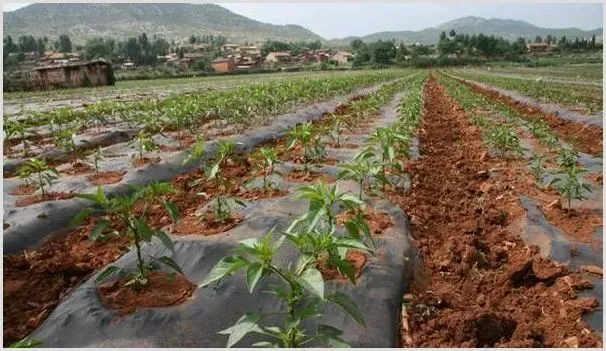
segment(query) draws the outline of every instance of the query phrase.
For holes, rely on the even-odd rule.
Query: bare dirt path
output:
[[[577,292],[591,285],[577,274],[569,272],[567,268],[540,256],[538,247],[525,246],[519,234],[506,227],[525,214],[517,194],[508,180],[508,170],[496,167],[497,163],[488,156],[478,128],[470,124],[462,108],[448,96],[444,88],[432,76],[424,90],[424,117],[420,130],[420,158],[406,165],[412,177],[412,188],[409,193],[391,195],[409,215],[414,239],[423,263],[413,285],[411,293],[404,296],[402,346],[414,347],[601,347],[601,338],[579,317],[597,305],[597,299],[577,297]]]

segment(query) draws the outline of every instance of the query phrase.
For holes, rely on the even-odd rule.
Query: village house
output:
[[[352,58],[352,54],[348,52],[344,51],[338,51],[330,58],[340,64],[348,63]]]
[[[219,58],[212,61],[212,66],[216,74],[217,73],[229,73],[235,71],[237,68],[235,61],[233,58]]]
[[[552,45],[551,43],[529,43],[528,42],[527,47],[529,53],[542,53],[551,51],[557,47],[556,45]]]
[[[286,62],[290,62],[292,57],[290,53],[288,52],[271,52],[266,56],[265,61],[267,63],[276,63],[280,62],[281,63]]]
[[[110,68],[108,63],[104,60],[99,59],[93,61],[55,65],[34,68],[34,75],[35,85],[40,89],[47,89],[57,87],[72,87],[109,85],[110,76]]]
[[[236,44],[227,43],[223,45],[222,50],[225,54],[234,54],[238,52],[239,46],[240,45]]]

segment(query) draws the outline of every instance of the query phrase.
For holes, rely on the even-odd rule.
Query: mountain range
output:
[[[184,41],[191,35],[209,34],[226,36],[230,42],[238,43],[264,41],[268,39],[286,41],[312,41],[319,40],[326,44],[338,46],[347,45],[354,37],[328,40],[300,25],[276,25],[260,22],[235,13],[216,4],[152,3],[89,3],[85,4],[67,3],[59,4],[40,3],[27,6],[14,11],[4,13],[3,27],[5,36],[10,34],[15,39],[21,35],[55,38],[62,34],[68,34],[74,43],[81,44],[93,37],[110,37],[121,40],[145,32],[150,36],[154,34],[169,40]],[[394,39],[399,42],[431,44],[436,42],[441,31],[455,31],[471,35],[481,33],[498,36],[513,40],[520,36],[529,39],[550,34],[557,37],[566,36],[570,38],[596,36],[600,42],[603,34],[603,28],[587,31],[576,28],[542,28],[524,21],[495,19],[486,19],[473,16],[469,16],[447,22],[439,26],[416,31],[397,31],[373,33],[359,38],[365,41],[387,40]]]

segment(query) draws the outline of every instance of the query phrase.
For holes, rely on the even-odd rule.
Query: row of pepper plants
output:
[[[273,275],[281,279],[284,286],[273,291],[285,302],[284,323],[283,328],[258,326],[263,316],[257,313],[247,314],[225,333],[230,334],[228,345],[232,346],[244,336],[243,329],[253,323],[257,326],[247,332],[261,331],[271,340],[262,344],[288,347],[303,346],[315,341],[323,341],[330,346],[345,346],[338,329],[328,326],[320,326],[308,336],[300,324],[305,319],[319,317],[322,304],[329,302],[338,304],[357,321],[364,325],[363,318],[351,299],[339,292],[324,296],[324,281],[316,266],[324,260],[355,284],[355,268],[346,259],[347,249],[354,249],[371,252],[374,245],[370,236],[370,230],[363,215],[365,204],[362,198],[339,192],[338,187],[321,183],[316,186],[301,187],[297,192],[297,197],[311,201],[308,212],[297,220],[275,240],[275,227],[261,239],[249,239],[243,242],[236,256],[231,256],[221,261],[200,287],[209,285],[240,269],[246,269],[248,285],[251,293],[259,281]],[[122,272],[125,284],[136,290],[146,289],[151,271],[161,264],[169,267],[178,273],[182,273],[179,265],[168,256],[157,257],[144,254],[143,246],[156,239],[168,249],[174,250],[173,240],[162,229],[151,224],[149,220],[149,209],[160,206],[175,223],[180,217],[181,210],[168,199],[180,191],[168,183],[156,183],[145,186],[134,186],[130,195],[108,196],[100,186],[95,194],[83,194],[78,197],[90,200],[94,205],[83,210],[72,220],[71,227],[79,226],[90,216],[100,216],[90,233],[90,241],[105,240],[125,236],[132,240],[137,261],[135,270],[122,268],[112,265],[105,268],[96,278],[98,283]],[[199,162],[204,176],[193,181],[188,185],[195,186],[208,181],[218,189],[214,206],[215,220],[228,220],[232,214],[232,208],[226,199],[229,193],[227,186],[229,182],[223,175],[223,169],[230,158],[234,156],[235,142],[220,141],[217,156],[212,161],[204,162],[205,140],[199,140],[183,163]],[[359,100],[350,102],[351,114],[342,117],[349,123],[359,122],[374,114],[398,91],[408,84],[408,80],[389,84]],[[275,164],[281,162],[276,147],[262,147],[253,153],[252,158],[258,161],[255,169],[263,178],[263,189],[268,192],[272,188],[266,178],[273,173]],[[295,265],[279,266],[272,261],[284,240],[290,240],[300,251],[300,256]],[[342,225],[337,226],[335,204],[346,208],[355,215]],[[309,123],[302,126],[311,126],[310,140],[319,140],[318,135],[328,135],[332,130]],[[26,339],[14,345],[39,345],[36,341]],[[290,132],[291,137],[298,134]]]
[[[578,165],[579,153],[569,147],[562,146],[557,138],[551,131],[548,125],[542,120],[527,122],[522,119],[518,113],[501,103],[494,103],[472,92],[470,88],[458,83],[449,77],[441,76],[440,80],[449,92],[462,106],[467,111],[473,112],[482,109],[507,117],[508,123],[501,123],[485,118],[478,114],[474,114],[471,118],[471,122],[482,129],[485,141],[497,150],[501,157],[512,156],[519,159],[523,156],[524,149],[515,128],[517,126],[527,125],[528,129],[538,141],[548,148],[549,154],[534,153],[530,159],[529,167],[536,181],[539,188],[548,188],[553,186],[566,201],[570,212],[572,200],[585,200],[592,189],[583,179],[588,170]],[[544,167],[547,160],[556,165],[557,169],[549,171]],[[551,173],[550,181],[545,182],[547,173]]]
[[[531,80],[500,76],[492,74],[472,73],[459,70],[455,73],[463,78],[473,80],[492,85],[505,89],[519,92],[537,99],[553,103],[559,103],[572,106],[581,106],[589,113],[593,115],[602,110],[602,91],[601,87],[591,86],[580,84],[566,83],[548,82],[541,79]]]

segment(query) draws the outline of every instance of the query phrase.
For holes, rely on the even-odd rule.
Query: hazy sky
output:
[[[471,15],[479,17],[523,20],[542,27],[555,28],[576,27],[587,30],[602,27],[603,8],[601,3],[587,3],[583,4],[563,3],[479,3],[479,1],[453,4],[436,2],[424,3],[361,3],[357,2],[345,3],[328,2],[320,3],[244,3],[231,2],[219,4],[237,13],[259,21],[276,24],[299,24],[328,39],[338,37],[359,36],[381,31],[418,30],[438,25],[449,20]],[[10,11],[24,6],[28,3],[19,3],[15,4],[4,4],[4,11]]]

